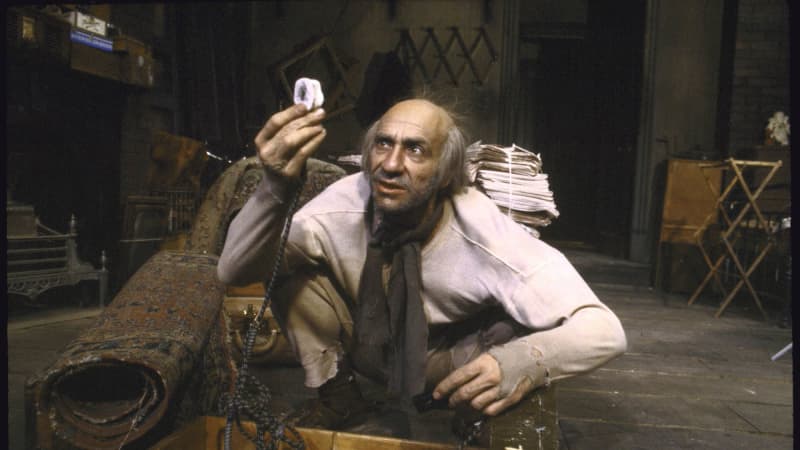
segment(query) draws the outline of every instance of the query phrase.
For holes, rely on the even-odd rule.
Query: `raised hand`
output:
[[[296,104],[271,116],[254,140],[258,156],[267,169],[286,178],[296,178],[300,176],[307,160],[316,151],[326,135],[326,130],[321,124],[326,112],[320,107],[309,112],[303,104]]]

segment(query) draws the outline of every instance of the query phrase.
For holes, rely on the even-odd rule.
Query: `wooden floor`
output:
[[[687,295],[669,294],[647,288],[647,267],[583,251],[566,251],[568,256],[592,285],[599,297],[619,315],[627,334],[629,352],[594,372],[557,383],[562,449],[793,449],[793,408],[792,351],[774,362],[769,358],[792,341],[791,329],[777,327],[776,320],[766,321],[757,314],[748,297],[737,299],[721,318],[713,318],[718,299],[702,298],[692,306],[686,306]],[[23,384],[26,378],[49,364],[63,345],[92,323],[96,310],[65,309],[61,312],[49,312],[10,318],[8,331],[9,449],[24,448]],[[298,367],[274,370],[267,378],[273,388],[275,408],[284,408],[296,404],[314,393],[302,387],[302,372]],[[428,439],[433,428],[412,422],[413,438]]]
[[[624,448],[766,449],[793,448],[792,368],[791,353],[774,362],[769,359],[791,341],[791,332],[751,318],[736,317],[733,313],[714,319],[714,306],[685,306],[685,297],[667,296],[643,290],[629,290],[618,288],[600,288],[596,290],[619,315],[627,334],[629,346],[626,354],[593,373],[565,381],[559,385],[559,411],[565,449]]]
[[[770,358],[792,341],[792,330],[778,327],[783,309],[781,304],[767,304],[770,321],[765,321],[749,296],[738,296],[720,318],[714,318],[720,298],[702,297],[691,306],[687,305],[689,294],[670,294],[648,288],[646,272],[629,262],[614,260],[590,252],[567,251],[568,256],[593,287],[598,296],[617,313],[626,331],[629,349],[624,355],[592,373],[563,381],[559,386],[559,415],[564,449],[793,449],[793,387],[791,351],[774,362]]]

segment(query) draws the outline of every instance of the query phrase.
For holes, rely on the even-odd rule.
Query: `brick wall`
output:
[[[769,118],[775,111],[783,111],[790,116],[789,67],[789,8],[786,0],[739,0],[736,29],[729,137],[729,152],[731,156],[743,158],[748,156],[753,147],[764,142],[764,129]]]

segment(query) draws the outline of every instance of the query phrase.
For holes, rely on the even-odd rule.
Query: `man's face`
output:
[[[437,169],[450,118],[442,109],[424,100],[411,100],[399,103],[386,112],[380,120],[370,152],[370,177],[374,206],[379,211],[390,214],[415,212],[426,207],[438,188]]]

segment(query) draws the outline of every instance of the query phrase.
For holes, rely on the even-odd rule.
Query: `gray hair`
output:
[[[439,193],[446,196],[451,196],[461,192],[468,186],[468,175],[466,171],[466,155],[467,141],[459,127],[453,124],[448,131],[445,142],[443,144],[436,175]],[[361,145],[361,165],[363,174],[369,179],[371,162],[371,152],[380,121],[380,118],[369,127],[364,136]]]

